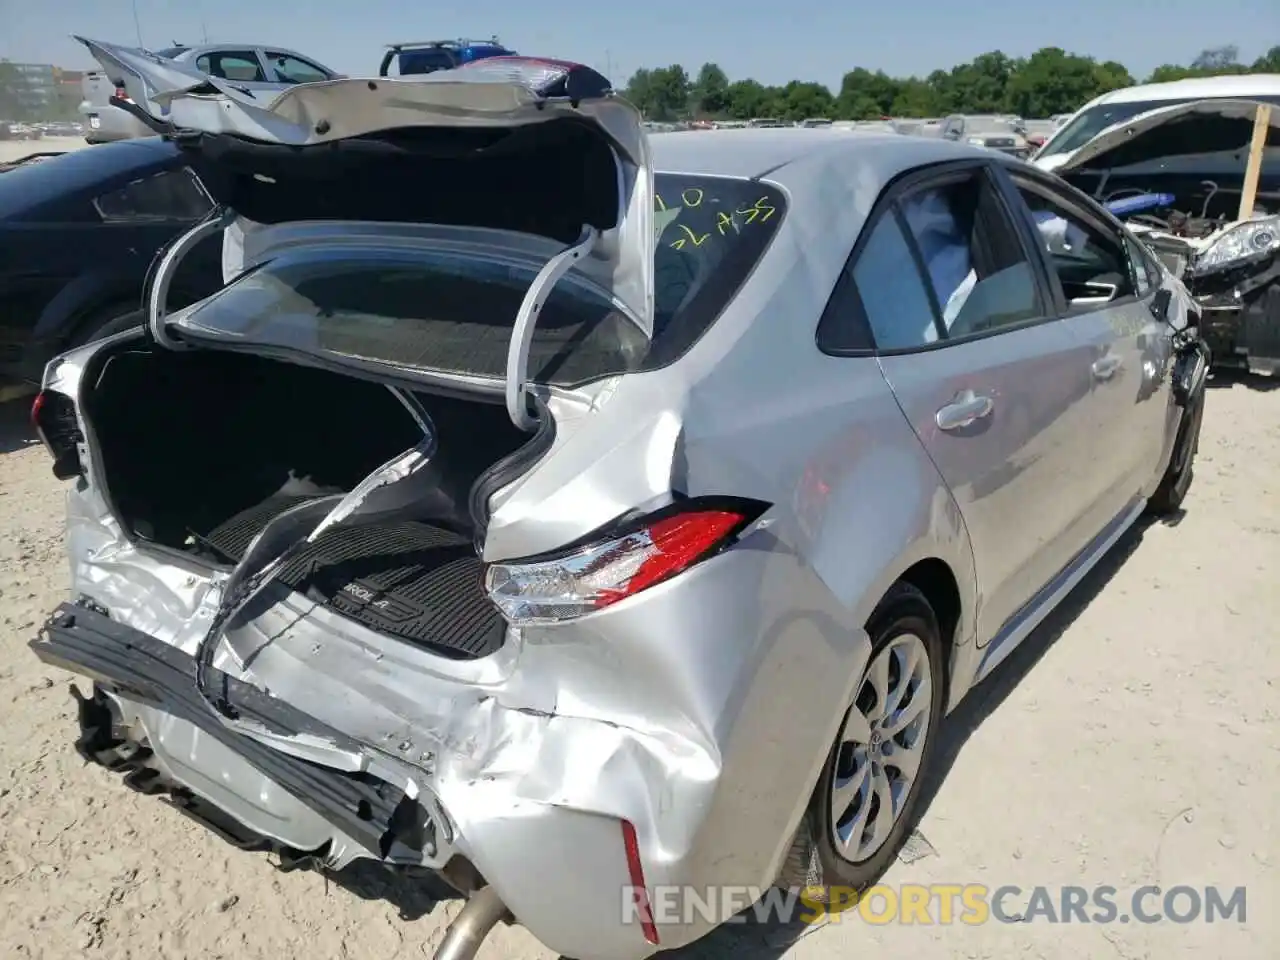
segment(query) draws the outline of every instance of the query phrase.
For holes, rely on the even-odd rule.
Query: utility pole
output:
[[[612,83],[614,81],[613,72],[613,64],[610,50],[605,50],[605,60],[606,64],[605,75]]]
[[[143,41],[139,15],[137,5],[137,0],[131,0],[132,13],[135,25],[135,29],[139,48],[146,48]]]

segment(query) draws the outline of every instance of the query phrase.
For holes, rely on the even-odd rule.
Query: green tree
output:
[[[978,55],[972,62],[955,66],[951,72],[953,95],[966,113],[998,113],[1007,109],[1007,88],[1019,64],[998,50]]]
[[[782,88],[777,99],[779,104],[779,113],[782,119],[796,121],[808,118],[830,118],[834,111],[835,99],[828,88],[820,83],[792,81]]]
[[[881,71],[872,72],[864,68],[858,67],[846,73],[842,79],[840,92],[837,97],[837,109],[841,119],[874,119],[888,114],[899,93],[901,82]]]
[[[769,91],[757,81],[748,79],[731,83],[728,89],[729,105],[728,113],[735,119],[744,120],[765,115],[771,98]]]
[[[680,65],[638,70],[627,85],[627,95],[652,120],[670,120],[694,114],[737,118],[776,117],[788,119],[827,116],[833,119],[864,120],[886,115],[901,117],[938,117],[953,113],[1013,113],[1029,118],[1073,111],[1097,95],[1135,83],[1135,79],[1123,64],[1071,53],[1057,47],[1045,47],[1024,58],[1015,58],[993,50],[946,70],[935,70],[926,77],[898,77],[856,66],[844,74],[835,95],[822,84],[795,80],[780,86],[766,86],[751,78],[730,80],[716,63],[704,63],[693,83]],[[1248,66],[1241,63],[1235,44],[1203,49],[1190,64],[1165,64],[1154,70],[1147,82],[1161,82],[1189,77],[1255,72],[1280,72],[1280,45],[1274,46]]]
[[[1020,64],[1009,80],[1006,89],[1006,109],[1022,117],[1046,117],[1059,113],[1070,112],[1101,93],[1133,82],[1120,64],[1099,65],[1090,58],[1069,54],[1057,47],[1046,47],[1037,51]]]
[[[1280,73],[1280,44],[1272,47],[1264,54],[1253,63],[1250,72]]]
[[[720,116],[727,113],[730,105],[729,80],[723,69],[716,64],[708,62],[703,64],[692,87],[692,105],[696,113],[705,116]]]

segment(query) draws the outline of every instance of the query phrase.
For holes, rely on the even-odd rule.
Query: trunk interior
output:
[[[83,402],[95,435],[103,478],[121,522],[139,541],[179,550],[212,567],[234,566],[259,531],[283,510],[309,498],[348,491],[379,466],[422,440],[422,431],[405,406],[384,386],[340,374],[243,354],[209,351],[176,352],[142,347],[124,349],[108,358]],[[417,397],[434,423],[439,442],[412,518],[330,531],[285,569],[279,581],[381,632],[456,658],[477,658],[501,646],[505,625],[483,591],[469,503],[471,487],[483,471],[530,440],[510,423],[502,404],[421,394]]]

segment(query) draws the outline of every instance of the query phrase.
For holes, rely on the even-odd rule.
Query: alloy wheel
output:
[[[830,783],[830,821],[835,849],[846,859],[857,864],[873,857],[884,845],[903,810],[920,768],[929,731],[933,680],[925,642],[912,632],[897,636],[872,657],[841,731]]]

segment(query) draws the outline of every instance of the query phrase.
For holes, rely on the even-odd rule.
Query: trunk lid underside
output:
[[[1280,128],[1280,107],[1250,99],[1209,99],[1155,109],[1106,129],[1076,151],[1065,161],[1050,169],[1062,176],[1086,168],[1097,170],[1130,166],[1176,156],[1208,154],[1248,149],[1256,113],[1260,106],[1270,107],[1271,140]]]
[[[626,315],[650,338],[653,331],[654,177],[639,113],[627,102],[577,77],[574,68],[524,59],[477,62],[461,69],[405,78],[346,79],[297,85],[265,102],[246,89],[137,49],[79,38],[107,71],[121,74],[131,98],[186,149],[192,165],[218,205],[257,225],[321,220],[432,224],[546,238],[581,249],[569,265],[609,292]]]

